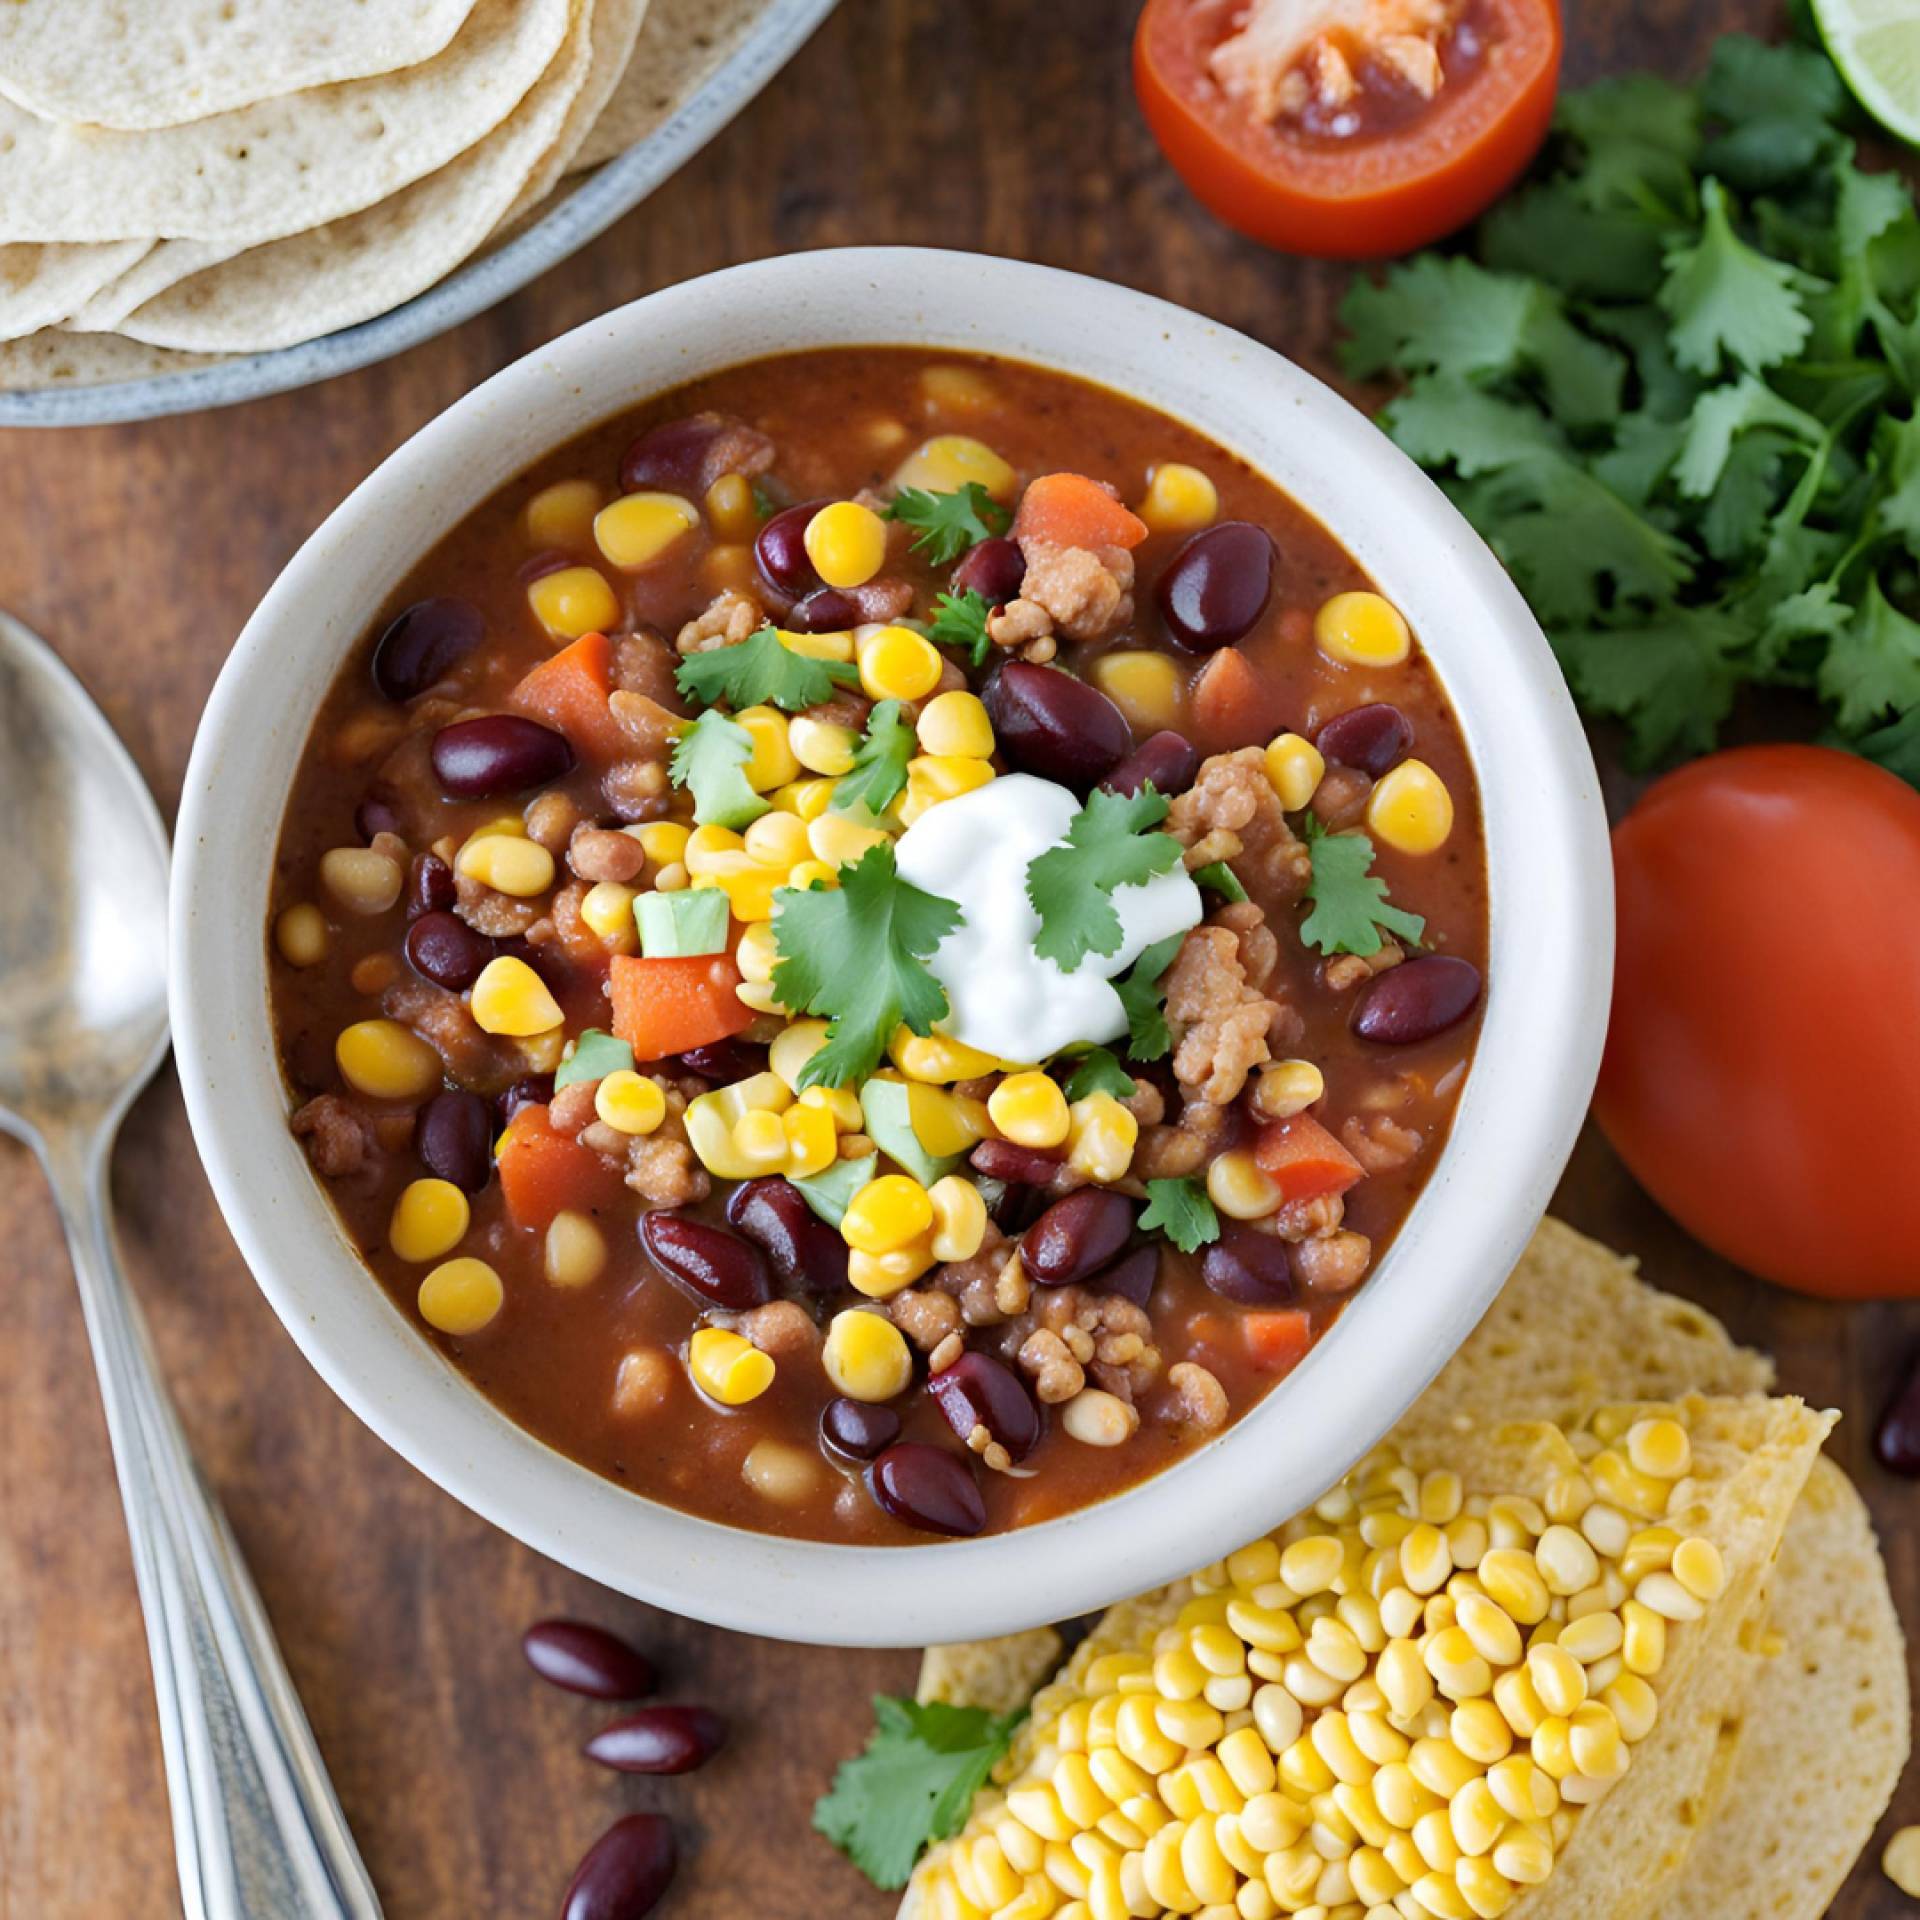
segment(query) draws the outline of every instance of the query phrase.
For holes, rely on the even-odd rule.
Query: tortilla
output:
[[[94,245],[49,245],[34,243],[0,246],[0,340],[16,338],[57,323],[105,286],[113,284],[150,249],[150,242],[130,240]]]
[[[153,378],[215,364],[222,356],[173,353],[107,333],[74,334],[53,327],[16,340],[0,341],[0,392],[20,392],[59,388],[81,388]]]
[[[993,1639],[927,1647],[924,1653],[915,1695],[920,1703],[940,1701],[983,1707],[1002,1715],[1025,1703],[1059,1662],[1064,1642],[1053,1627],[1042,1627]]]
[[[427,61],[444,49],[473,8],[471,0],[204,0],[15,0],[0,9],[0,93],[43,119],[125,130],[170,127],[291,93],[401,69]]]
[[[351,214],[444,167],[503,122],[558,56],[573,18],[569,0],[477,0],[470,18],[441,55],[400,72],[320,88],[175,127],[134,134],[52,124],[0,99],[0,242],[189,238],[236,246],[255,246]]]
[[[189,351],[255,352],[285,347],[384,313],[440,280],[483,244],[557,140],[590,70],[595,0],[575,0],[569,33],[552,66],[503,125],[452,164],[359,214],[231,256],[170,286],[118,321],[118,331],[148,344]],[[626,13],[637,0],[601,0]]]

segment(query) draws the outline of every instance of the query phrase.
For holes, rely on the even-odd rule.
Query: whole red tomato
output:
[[[1866,760],[1818,746],[1769,746],[1726,751],[1690,764],[1655,784],[1614,832],[1619,941],[1611,1026],[1594,1106],[1601,1126],[1637,1178],[1685,1228],[1732,1261],[1781,1284],[1816,1294],[1869,1298],[1920,1293],[1920,793]]]

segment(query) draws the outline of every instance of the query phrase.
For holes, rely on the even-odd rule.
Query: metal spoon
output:
[[[168,844],[158,812],[130,757],[72,674],[26,627],[0,612],[0,815],[12,824],[0,840],[0,1127],[35,1149],[52,1187],[69,1246],[99,1378],[149,1641],[186,1920],[378,1920],[380,1910],[234,1537],[194,1466],[116,1252],[110,1223],[109,1158],[120,1120],[167,1050],[165,959]]]

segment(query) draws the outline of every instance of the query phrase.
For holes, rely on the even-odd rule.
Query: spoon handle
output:
[[[199,1474],[158,1371],[142,1316],[119,1262],[110,1225],[109,1136],[88,1145],[56,1138],[43,1142],[43,1155],[67,1236],[102,1393],[149,1643],[186,1920],[377,1920],[381,1911],[232,1531]]]

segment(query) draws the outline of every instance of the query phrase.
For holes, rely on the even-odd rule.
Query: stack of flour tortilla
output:
[[[374,318],[419,294],[543,206],[570,174],[603,161],[652,131],[740,44],[769,0],[139,0],[9,0],[0,7],[0,390],[132,378],[227,355],[278,349]]]
[[[1671,1699],[1633,1768],[1579,1826],[1546,1882],[1523,1889],[1503,1920],[1818,1920],[1872,1835],[1908,1757],[1909,1707],[1904,1640],[1866,1507],[1845,1474],[1815,1448],[1828,1419],[1799,1416],[1800,1443],[1756,1467],[1747,1523],[1763,1567],[1756,1602],[1714,1662],[1702,1662],[1683,1715]],[[1630,1263],[1549,1220],[1482,1324],[1389,1438],[1407,1459],[1435,1461],[1472,1454],[1489,1431],[1512,1421],[1576,1425],[1601,1406],[1706,1395],[1738,1420],[1787,1413],[1799,1403],[1766,1400],[1775,1372],[1766,1357],[1734,1345],[1710,1315],[1639,1281]],[[1005,1711],[1025,1702],[1059,1665],[1062,1637],[1049,1627],[993,1641],[929,1649],[922,1666],[920,1696]],[[1070,1677],[1100,1653],[1148,1645],[1186,1594],[1183,1583],[1115,1606],[1073,1654]],[[927,1920],[924,1868],[902,1902],[902,1920]]]

